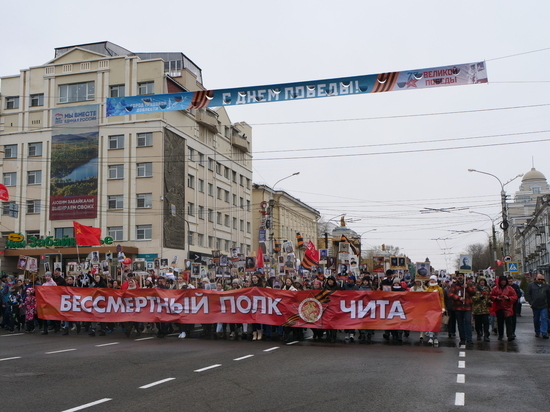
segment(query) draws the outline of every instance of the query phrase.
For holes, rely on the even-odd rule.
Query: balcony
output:
[[[245,152],[249,152],[250,150],[250,143],[247,139],[245,135],[242,135],[234,131],[231,137],[231,141],[232,145],[236,147]]]
[[[198,109],[195,115],[196,121],[207,128],[214,133],[219,133],[217,114],[211,110],[205,109]]]

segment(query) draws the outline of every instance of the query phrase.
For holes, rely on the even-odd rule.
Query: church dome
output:
[[[532,169],[523,176],[522,181],[523,182],[531,180],[546,180],[546,178],[542,173],[538,171],[533,167]]]

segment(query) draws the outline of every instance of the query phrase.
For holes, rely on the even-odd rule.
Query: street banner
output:
[[[485,62],[475,62],[471,63],[421,69],[309,81],[268,85],[164,94],[116,97],[107,98],[106,115],[111,116],[206,108],[283,101],[298,100],[349,95],[452,86],[484,83],[488,82]]]
[[[97,214],[97,201],[99,168],[98,164],[99,154],[99,118],[98,105],[82,105],[84,106],[61,107],[52,109],[53,122],[51,155],[49,220],[96,218]]]
[[[195,323],[254,323],[313,328],[342,329],[362,329],[432,331],[440,331],[442,308],[438,294],[427,292],[343,291],[289,291],[255,287],[223,292],[194,289],[171,290],[159,289],[143,289],[125,290],[98,288],[80,288],[56,286],[36,286],[38,318],[52,320],[110,322],[158,322]]]

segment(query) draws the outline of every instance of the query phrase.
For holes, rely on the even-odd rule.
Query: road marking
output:
[[[245,356],[233,359],[234,361],[238,361],[249,358],[255,356],[253,355],[247,355]]]
[[[193,371],[196,372],[200,372],[214,368],[221,366],[221,364],[216,364],[203,368],[195,370]]]
[[[466,357],[466,352],[461,351],[460,353],[459,351],[459,357]]]
[[[113,343],[108,343],[104,344],[94,345],[97,347],[101,347],[105,346],[116,345],[120,343],[118,342],[111,342]]]
[[[22,357],[9,357],[11,358],[6,358],[0,359],[0,361],[12,360],[16,359],[20,359]]]
[[[466,347],[466,345],[460,345],[459,348],[461,349],[465,349]]]
[[[313,336],[308,336],[310,337],[304,338],[307,340],[313,339]]]
[[[465,361],[459,361],[458,364],[458,368],[463,368],[467,367],[465,365]]]
[[[67,349],[63,350],[49,352],[44,353],[46,354],[53,354],[67,352],[71,351],[75,351],[77,349]]]
[[[465,402],[465,393],[457,392],[455,396],[455,406],[464,406]]]
[[[269,352],[280,348],[278,347],[271,347],[273,348],[265,349],[264,352]]]
[[[62,411],[63,412],[73,412],[77,411],[106,402],[113,400],[110,398],[105,398],[97,401],[86,404],[73,408]]]
[[[146,389],[160,384],[176,379],[174,378],[168,378],[148,384],[143,386],[139,387],[139,389]]]
[[[297,343],[300,341],[293,341],[291,342],[285,344],[287,345],[292,345]]]
[[[465,374],[457,374],[457,383],[465,383]]]
[[[145,338],[140,338],[134,340],[136,341],[140,341],[154,339],[154,337],[143,337]]]
[[[24,333],[16,333],[14,334],[0,335],[0,336],[5,337],[17,336],[24,335]]]

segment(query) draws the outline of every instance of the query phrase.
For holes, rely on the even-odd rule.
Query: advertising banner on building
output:
[[[427,292],[342,291],[291,291],[262,288],[248,288],[222,292],[193,289],[174,290],[150,289],[119,290],[115,289],[61,287],[54,286],[36,286],[38,315],[40,319],[78,321],[115,322],[133,321],[138,322],[213,323],[255,323],[314,328],[345,329],[391,329],[421,331],[440,331],[442,313],[439,295]]]
[[[92,218],[97,216],[99,126],[98,105],[85,105],[81,106],[63,107],[53,109],[53,123],[51,157],[50,188],[50,220]]]
[[[111,116],[204,108],[307,99],[406,90],[484,83],[488,82],[485,61],[464,64],[402,71],[301,82],[189,92],[107,98],[106,115]]]

